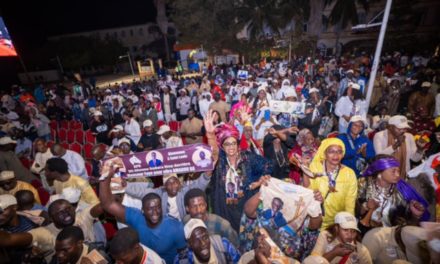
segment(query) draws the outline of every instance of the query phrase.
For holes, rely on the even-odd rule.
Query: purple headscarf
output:
[[[406,202],[409,203],[413,200],[417,201],[423,205],[425,209],[424,213],[421,218],[421,221],[429,221],[430,217],[430,213],[428,211],[428,202],[408,183],[401,179],[396,185],[398,191],[399,191]],[[363,173],[362,177],[372,176],[380,172],[390,168],[396,167],[400,167],[400,163],[394,158],[391,157],[379,159],[370,164],[368,168]]]

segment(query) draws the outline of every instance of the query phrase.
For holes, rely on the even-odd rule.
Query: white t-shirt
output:
[[[165,264],[165,262],[156,252],[149,248],[141,244],[139,245],[141,245],[143,250],[144,250],[144,254],[140,264]]]
[[[179,211],[177,206],[177,202],[176,200],[177,196],[173,197],[168,197],[168,201],[169,211],[168,215],[169,215],[177,219],[181,220],[180,217]]]

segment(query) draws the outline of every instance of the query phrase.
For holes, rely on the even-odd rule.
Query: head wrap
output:
[[[390,168],[396,167],[400,167],[400,163],[394,158],[392,157],[382,158],[375,161],[369,165],[362,175],[363,177],[372,176],[380,172]]]
[[[305,128],[299,131],[297,136],[296,139],[297,143],[301,146],[303,146],[305,142],[305,137],[306,139],[307,134],[312,133],[309,129]]]
[[[217,143],[219,147],[221,147],[223,143],[227,138],[232,137],[236,139],[238,142],[239,136],[239,131],[235,128],[237,127],[227,124],[220,124],[220,125],[216,127],[215,132]]]
[[[343,155],[345,155],[345,146],[341,139],[335,138],[328,138],[324,140],[323,140],[316,153],[309,167],[312,173],[323,173],[324,171],[323,163],[325,160],[325,153],[327,149],[331,146],[335,145],[341,147],[343,152]]]

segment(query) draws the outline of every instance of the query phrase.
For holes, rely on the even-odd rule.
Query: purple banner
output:
[[[211,158],[212,154],[211,147],[204,144],[192,144],[174,148],[153,150],[146,152],[141,152],[132,154],[122,155],[104,160],[104,164],[112,166],[116,171],[119,176],[131,178],[138,177],[151,177],[174,173],[179,174],[207,171],[213,170],[213,163]],[[107,172],[103,170],[102,173],[104,174]]]

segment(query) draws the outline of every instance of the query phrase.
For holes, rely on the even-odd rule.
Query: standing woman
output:
[[[221,124],[216,127],[213,126],[214,116],[213,111],[210,110],[205,119],[205,127],[209,143],[213,149],[214,153],[220,148],[218,161],[214,160],[216,162],[213,175],[211,182],[211,204],[213,207],[213,212],[229,221],[234,229],[238,232],[239,230],[240,220],[243,210],[245,202],[255,193],[257,188],[268,178],[272,171],[271,163],[263,157],[247,151],[241,151],[239,148],[239,132],[235,127],[227,124]],[[211,139],[215,132],[216,143]]]
[[[337,102],[335,108],[335,115],[339,117],[339,133],[346,133],[348,126],[350,120],[352,116],[359,115],[366,118],[368,110],[368,105],[367,107],[366,102],[362,93],[360,90],[360,86],[356,83],[351,83],[345,91],[343,95]]]
[[[323,215],[323,222],[321,230],[324,230],[334,223],[334,218],[338,212],[346,211],[354,215],[355,204],[358,190],[356,176],[353,170],[345,166],[341,163],[345,153],[345,145],[339,138],[330,138],[322,141],[309,167],[314,176],[313,178],[304,175],[304,186],[314,190],[315,194],[315,199],[322,203]]]

